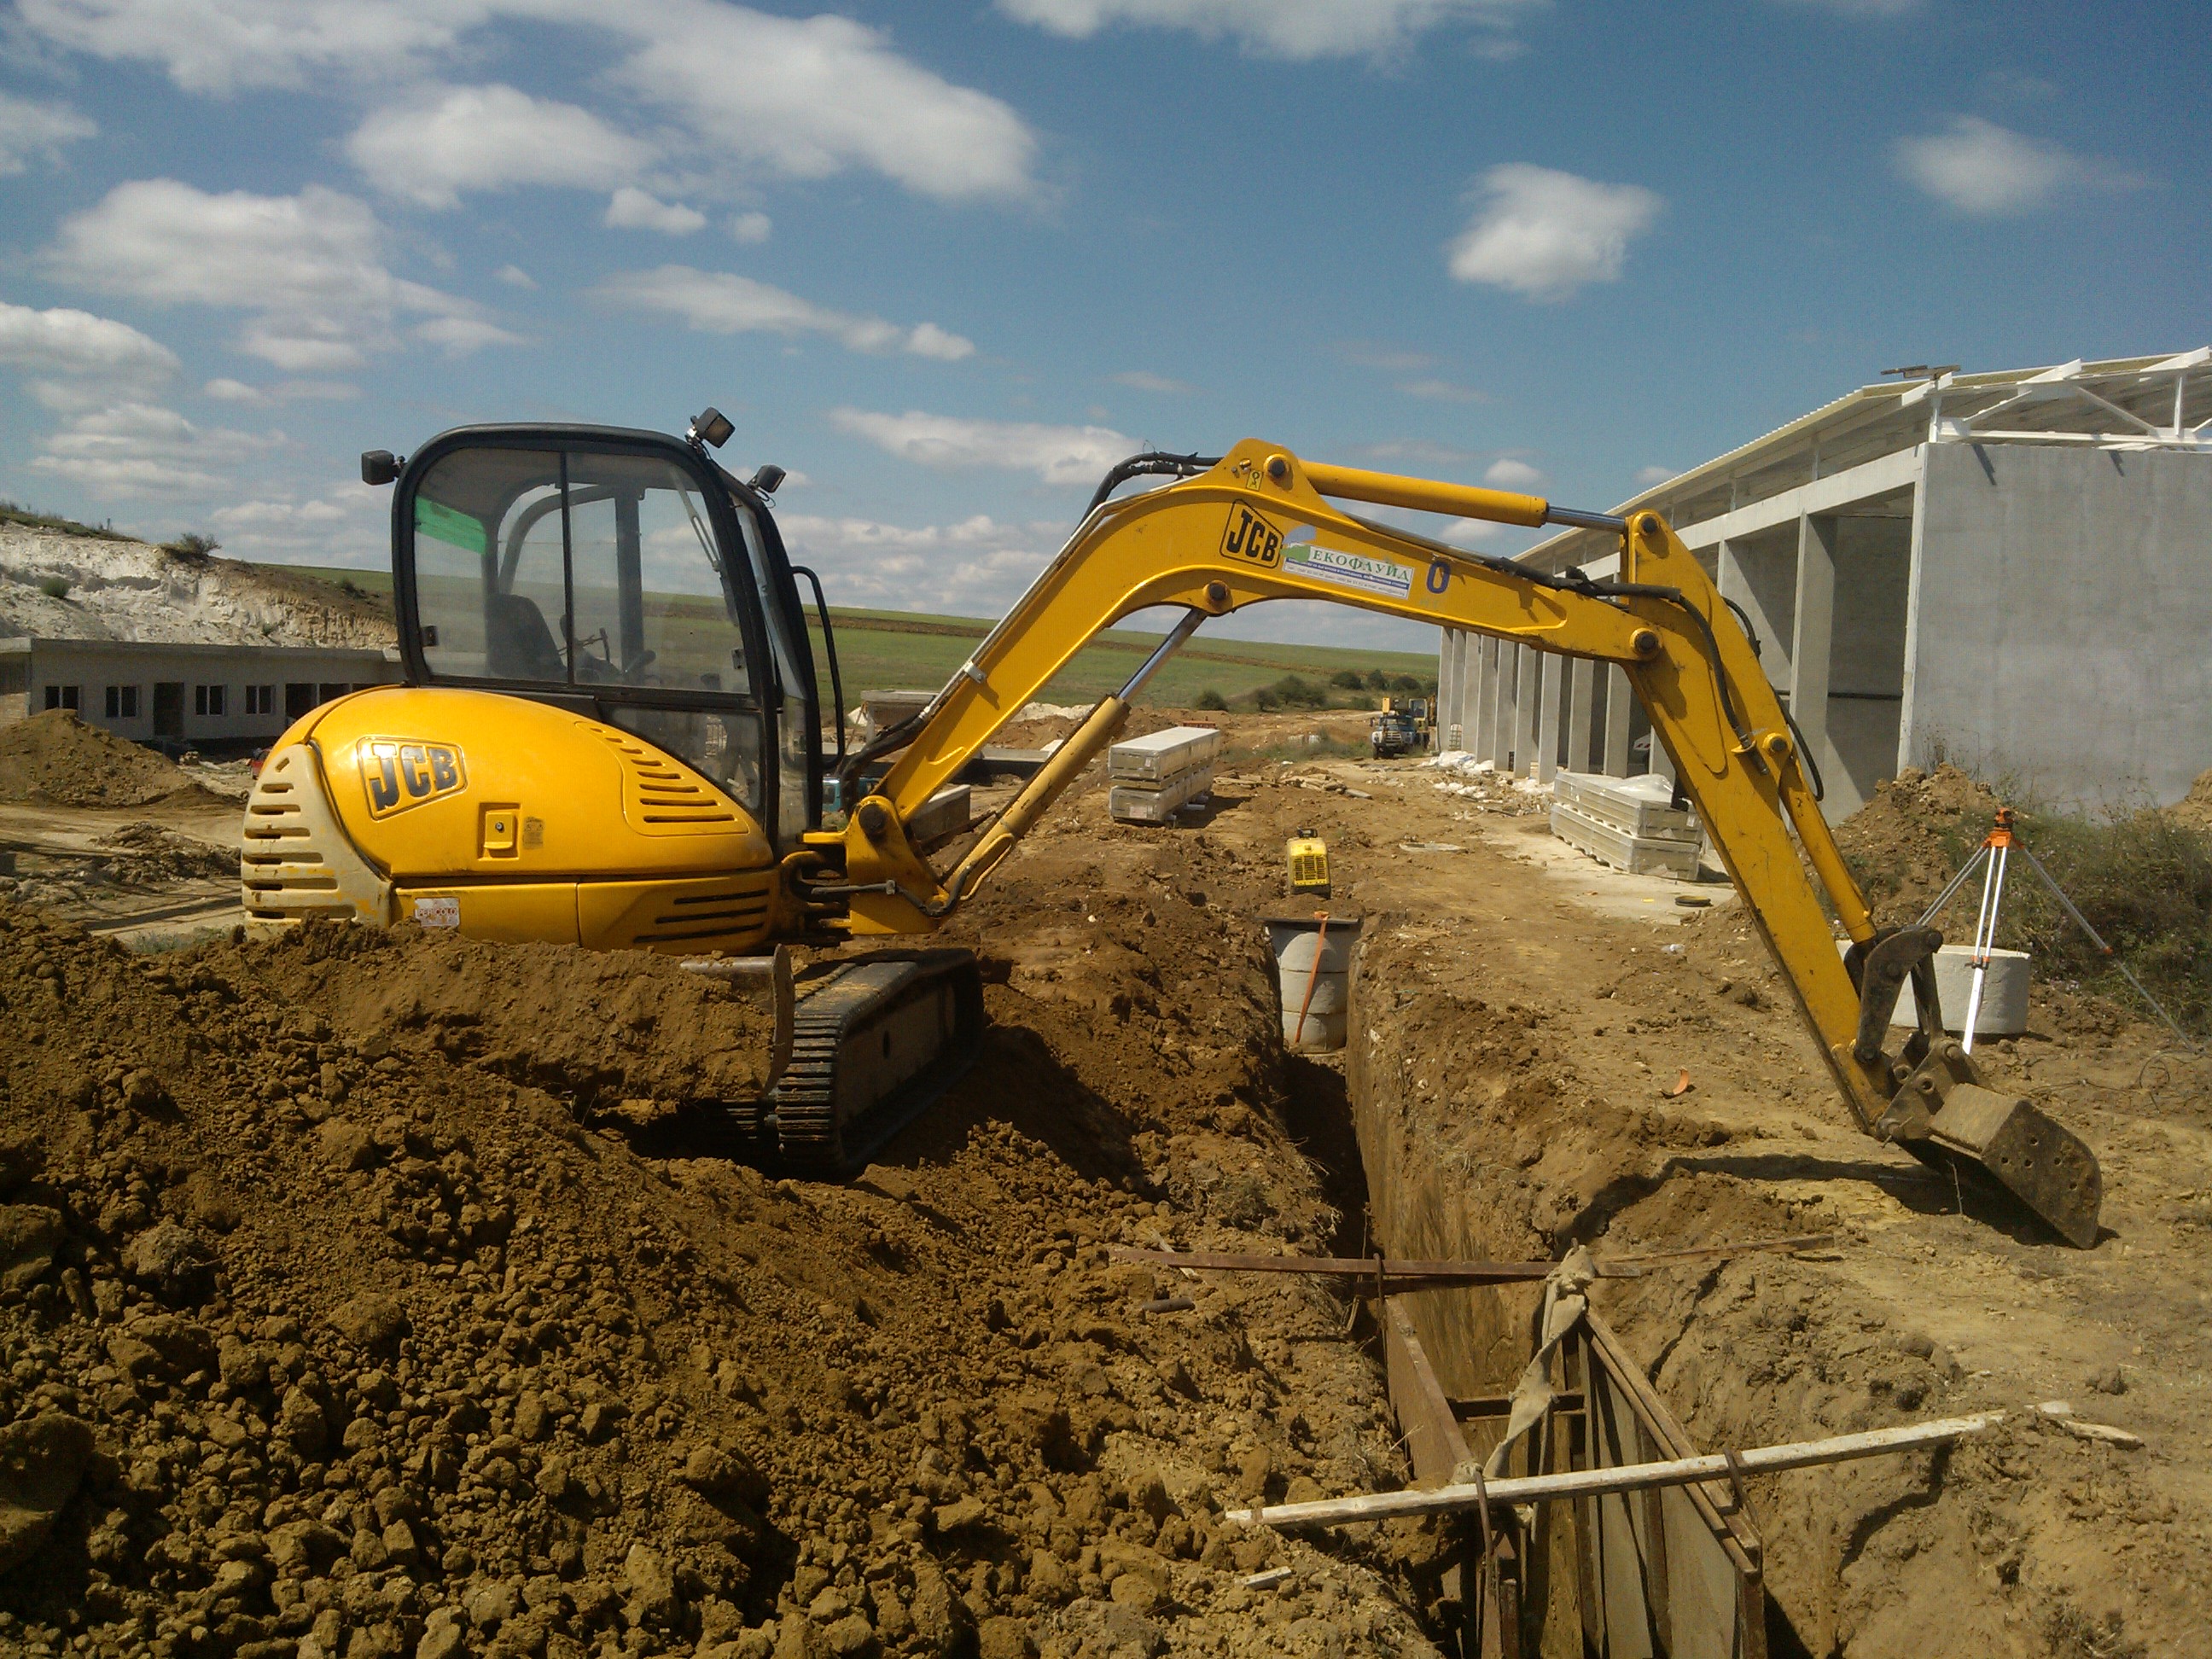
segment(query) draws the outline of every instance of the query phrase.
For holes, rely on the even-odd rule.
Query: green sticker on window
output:
[[[478,519],[417,495],[415,503],[415,525],[418,534],[424,534],[480,555],[486,550],[486,534]]]

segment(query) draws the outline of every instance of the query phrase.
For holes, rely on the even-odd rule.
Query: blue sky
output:
[[[738,423],[726,459],[786,465],[785,533],[842,601],[984,614],[1003,608],[1050,554],[1109,460],[1143,444],[1213,452],[1251,434],[1322,458],[1509,486],[1602,507],[1907,362],[1998,367],[2190,348],[2212,339],[2204,97],[2212,42],[2201,5],[1966,4],[1964,0],[1778,0],[1628,7],[1538,0],[1046,0],[753,9],[701,0],[13,0],[0,33],[0,495],[151,535],[208,530],[241,557],[380,565],[385,499],[353,482],[356,455],[470,421],[544,417],[680,428],[709,401]],[[1425,644],[1428,630],[1277,605],[1213,628],[1279,637]]]

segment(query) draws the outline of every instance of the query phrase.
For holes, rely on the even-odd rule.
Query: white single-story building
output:
[[[269,741],[319,704],[365,686],[397,683],[402,672],[396,650],[137,642],[112,639],[0,638],[0,725],[51,709],[71,708],[85,720],[135,741],[167,746],[248,746]]]
[[[1951,760],[2046,804],[2094,809],[2177,801],[2212,761],[2212,347],[2183,353],[1969,374],[1936,366],[1859,390],[1635,496],[1614,510],[1661,512],[1761,636],[1764,665],[1826,781],[1829,816],[1850,813],[1902,768]],[[1446,629],[1441,647],[1438,742],[1547,780],[1557,768],[1642,772],[1644,721],[1620,673]],[[1617,539],[1601,531],[1571,529],[1519,556],[1541,570],[1616,574]]]

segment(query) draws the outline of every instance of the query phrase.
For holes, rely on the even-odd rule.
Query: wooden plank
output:
[[[1428,1360],[1418,1334],[1404,1307],[1395,1298],[1386,1298],[1382,1304],[1389,1393],[1418,1480],[1447,1482],[1453,1470],[1470,1455],[1468,1442]]]
[[[2005,1419],[2004,1412],[1993,1412],[1807,1441],[1750,1448],[1738,1454],[1738,1462],[1747,1473],[1761,1474],[1923,1449],[1988,1432]],[[1727,1479],[1729,1465],[1724,1454],[1711,1454],[1621,1467],[1504,1478],[1486,1483],[1487,1500],[1493,1504],[1537,1503]],[[1227,1511],[1229,1520],[1283,1526],[1341,1524],[1465,1510],[1482,1501],[1475,1485],[1453,1484],[1432,1490],[1361,1494],[1306,1503]]]
[[[1577,1545],[1577,1606],[1586,1656],[1607,1654],[1604,1605],[1598,1593],[1599,1539],[1596,1500],[1586,1498],[1577,1501],[1573,1509]],[[1585,1399],[1594,1395],[1599,1384],[1588,1354],[1586,1329],[1578,1325],[1561,1349],[1563,1378],[1571,1382],[1581,1382]],[[1595,1414],[1587,1409],[1569,1420],[1568,1468],[1589,1467],[1594,1458]]]
[[[1650,1426],[1666,1457],[1677,1459],[1697,1455],[1697,1449],[1684,1429],[1661,1399],[1641,1367],[1627,1352],[1613,1329],[1592,1310],[1584,1316],[1593,1359],[1609,1375],[1616,1378],[1633,1402],[1635,1410]],[[1690,1489],[1692,1502],[1711,1528],[1725,1536],[1740,1571],[1758,1574],[1762,1571],[1763,1547],[1747,1517],[1735,1509],[1735,1482],[1728,1480]]]

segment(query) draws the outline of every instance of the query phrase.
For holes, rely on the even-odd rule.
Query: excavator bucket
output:
[[[1908,1149],[1929,1163],[1958,1162],[1995,1180],[2071,1243],[2085,1249],[2098,1239],[2102,1176],[2096,1159],[2081,1140],[2026,1099],[1973,1084],[1960,1083],[1950,1087],[1941,1108],[1929,1120],[1925,1136],[1904,1141]]]

